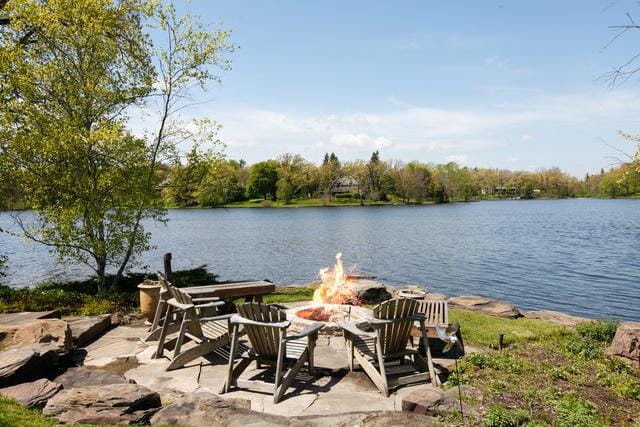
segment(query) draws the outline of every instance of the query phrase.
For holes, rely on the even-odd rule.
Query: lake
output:
[[[162,268],[162,253],[172,252],[174,270],[194,267],[205,264],[223,280],[268,279],[278,284],[306,283],[315,279],[320,268],[334,265],[336,252],[342,252],[345,267],[352,266],[355,271],[373,274],[382,282],[395,285],[418,284],[432,291],[453,295],[476,294],[510,301],[525,309],[552,309],[583,316],[640,320],[640,200],[613,200],[576,199],[570,200],[506,201],[450,204],[446,205],[277,209],[244,209],[170,210],[168,225],[148,223],[156,248],[142,256],[139,271],[146,266],[153,271]],[[0,254],[9,255],[7,276],[2,280],[12,286],[31,286],[45,279],[71,279],[88,277],[87,268],[59,265],[43,246],[26,243],[19,238],[3,235],[0,241]],[[16,230],[8,213],[1,213],[0,228]],[[32,214],[24,211],[27,220]]]

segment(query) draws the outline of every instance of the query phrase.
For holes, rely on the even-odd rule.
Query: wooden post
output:
[[[166,253],[163,258],[164,262],[164,270],[165,276],[167,281],[171,281],[172,268],[171,266],[172,254],[170,253]]]

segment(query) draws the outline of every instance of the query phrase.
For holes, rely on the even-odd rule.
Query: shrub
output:
[[[529,414],[525,411],[521,410],[515,411],[509,411],[497,404],[490,405],[484,418],[484,427],[516,427],[524,425],[529,419]]]
[[[356,198],[356,195],[352,193],[338,193],[333,196],[337,199],[349,199]]]
[[[592,321],[594,322],[583,323],[577,326],[577,331],[581,337],[609,345],[611,343],[616,333],[619,322],[603,321]]]
[[[564,343],[562,347],[564,351],[572,355],[578,356],[588,360],[592,360],[601,357],[603,353],[602,344],[599,342],[590,338],[579,335],[575,337],[575,335],[568,338]]]
[[[558,416],[558,426],[565,427],[602,426],[603,424],[592,404],[589,402],[580,398],[575,393],[568,393],[556,404],[556,408]]]
[[[636,370],[627,362],[614,358],[606,358],[603,363],[598,363],[597,378],[599,384],[609,388],[617,395],[624,397],[640,400],[640,383],[636,377]]]

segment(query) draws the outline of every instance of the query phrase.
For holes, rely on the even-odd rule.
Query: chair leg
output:
[[[354,368],[354,347],[352,338],[354,337],[349,336],[349,339],[345,340],[347,341],[347,346],[348,368],[350,372],[353,372]]]
[[[183,318],[181,326],[174,351],[173,359],[174,358],[176,358],[180,353],[181,348],[184,341],[184,339],[186,332],[188,319],[188,315],[185,311]]]
[[[234,369],[234,362],[238,344],[238,324],[233,325],[231,332],[231,343],[229,357],[228,372],[227,379],[223,385],[221,393],[225,393],[229,391],[232,384],[233,375]]]
[[[166,315],[165,320],[163,323],[160,335],[156,352],[153,358],[159,358],[163,357],[165,341],[167,335],[170,322],[168,321],[169,317],[173,315],[173,311],[171,306],[167,305]]]
[[[434,365],[433,367],[433,362],[429,345],[427,333],[424,321],[420,321],[420,325],[422,334],[423,346],[425,350],[425,354],[431,382],[434,386],[440,386],[441,383],[439,377],[436,375]]]
[[[384,396],[387,397],[389,396],[389,390],[386,373],[384,362],[384,357],[382,351],[382,347],[379,334],[376,334],[376,350],[378,358],[379,369],[381,381],[381,387],[379,387]]]
[[[317,336],[317,332],[313,337],[309,337],[308,346],[308,364],[309,374],[312,376],[316,375],[315,374],[314,363],[314,353]]]
[[[286,330],[280,328],[279,333],[280,343],[279,341],[278,355],[275,378],[274,391],[274,403],[278,403],[279,398],[278,393],[279,389],[282,379],[282,373],[284,362],[286,355],[286,343],[284,339],[285,338]]]

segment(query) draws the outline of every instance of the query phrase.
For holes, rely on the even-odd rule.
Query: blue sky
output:
[[[210,22],[222,22],[224,27],[233,29],[233,42],[241,47],[232,54],[233,70],[222,73],[222,85],[212,85],[205,97],[211,101],[188,113],[194,116],[208,116],[224,126],[220,132],[228,157],[255,162],[289,151],[319,163],[324,153],[334,151],[341,160],[366,159],[378,148],[383,159],[443,162],[451,160],[470,166],[533,170],[540,167],[558,166],[579,177],[611,166],[616,152],[604,142],[632,153],[633,146],[619,137],[616,131],[637,132],[640,109],[640,82],[637,78],[613,89],[596,79],[638,52],[639,31],[628,33],[603,50],[615,33],[609,26],[626,23],[626,11],[640,19],[640,7],[633,1],[594,0],[586,1],[296,1],[196,0],[182,7]]]

